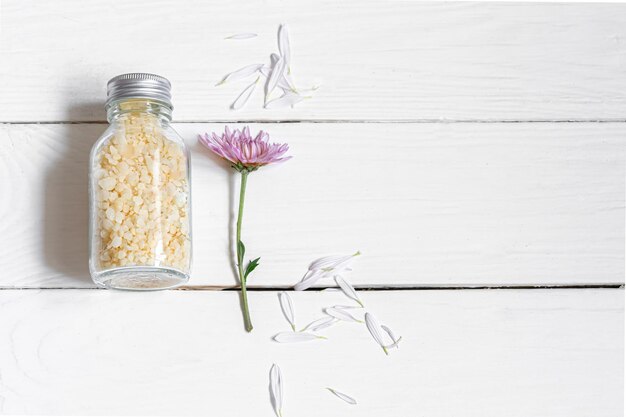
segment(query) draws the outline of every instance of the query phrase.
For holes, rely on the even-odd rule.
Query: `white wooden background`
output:
[[[329,415],[390,416],[623,416],[624,360],[624,267],[626,159],[626,4],[520,4],[389,1],[153,1],[4,0],[0,7],[0,355],[0,414],[65,414],[272,416],[266,380],[272,362],[282,365],[286,386],[285,416]],[[103,106],[107,79],[132,70],[154,72],[168,77],[174,85],[175,126],[191,147],[193,167],[194,272],[187,291],[136,294],[96,290],[87,275],[87,171],[88,150],[106,126]],[[276,292],[297,282],[313,257],[362,250],[349,279],[364,292],[367,307],[404,337],[400,349],[385,358],[362,325],[345,323],[328,330],[329,340],[300,345],[277,345],[269,337],[289,328],[280,313]],[[228,255],[236,181],[229,169],[197,145],[197,133],[222,130],[225,124],[268,130],[274,139],[290,142],[293,161],[255,173],[250,180],[244,234],[250,256],[262,256],[262,264],[251,280],[254,334],[243,332],[236,292],[212,290],[236,286]],[[214,87],[221,76],[248,63],[265,62],[276,49],[276,31],[279,23],[288,23],[293,51],[293,76],[299,86],[321,85],[312,98],[289,110],[263,110],[258,97],[239,113],[227,109],[246,82]],[[300,325],[319,317],[322,307],[344,302],[335,291],[292,293]],[[352,408],[324,391],[328,385],[355,396],[360,403]],[[257,39],[229,42],[222,38],[238,32],[257,32]]]

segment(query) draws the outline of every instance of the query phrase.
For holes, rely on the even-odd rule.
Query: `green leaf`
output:
[[[245,253],[245,246],[242,241],[238,241],[237,244],[237,257],[238,265],[242,265]]]
[[[247,266],[246,267],[244,274],[244,278],[248,279],[247,278],[248,276],[259,264],[260,257],[249,262]]]

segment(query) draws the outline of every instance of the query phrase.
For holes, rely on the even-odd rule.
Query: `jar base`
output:
[[[97,285],[108,289],[146,291],[173,289],[188,282],[189,276],[175,269],[159,267],[124,267],[104,271],[96,274],[92,274],[93,280]]]

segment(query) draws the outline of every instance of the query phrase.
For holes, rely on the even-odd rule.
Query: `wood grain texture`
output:
[[[314,258],[332,253],[363,252],[350,278],[355,285],[378,286],[444,285],[539,285],[624,283],[624,197],[626,170],[625,125],[608,123],[472,124],[376,124],[293,124],[251,125],[252,129],[268,128],[274,139],[289,141],[294,159],[281,166],[269,167],[250,176],[243,236],[250,257],[262,256],[261,265],[249,282],[251,286],[294,285]],[[102,125],[5,125],[0,128],[0,219],[2,287],[91,287],[87,266],[87,160],[90,147],[106,126]],[[197,133],[223,129],[223,125],[179,124],[175,126],[192,149],[194,262],[191,285],[235,285],[230,258],[229,221],[232,228],[238,182],[230,168],[196,144]]]
[[[367,308],[404,338],[400,347],[386,357],[362,324],[340,323],[322,332],[329,340],[286,345],[270,341],[271,335],[290,329],[281,314],[275,292],[252,293],[251,299],[255,331],[247,335],[242,328],[235,292],[176,291],[146,294],[91,290],[0,291],[0,368],[2,372],[0,411],[7,414],[86,415],[169,415],[272,416],[268,390],[268,372],[273,362],[282,368],[285,387],[284,416],[407,416],[546,417],[614,417],[622,414],[623,396],[624,291],[615,290],[509,290],[368,292],[362,295]],[[299,327],[319,317],[324,306],[347,302],[340,292],[292,293]],[[323,390],[327,385],[355,396],[359,405],[351,407]]]
[[[328,120],[434,120],[445,119],[518,120],[624,119],[626,112],[626,25],[626,4],[562,4],[381,1],[369,0],[292,2],[255,0],[243,2],[134,0],[112,5],[110,1],[63,0],[48,2],[37,0],[3,0],[2,5],[0,56],[0,121],[69,121],[104,120],[105,81],[117,74],[136,71],[155,72],[171,78],[174,88],[175,119],[185,121],[305,119]],[[270,53],[276,51],[276,33],[279,23],[289,24],[293,48],[293,75],[300,88],[322,85],[313,98],[291,110],[266,111],[261,108],[259,96],[242,112],[231,112],[227,108],[247,83],[242,82],[217,88],[213,85],[226,74],[244,65],[267,61]],[[240,32],[257,32],[259,37],[246,41],[225,41],[224,37]]]

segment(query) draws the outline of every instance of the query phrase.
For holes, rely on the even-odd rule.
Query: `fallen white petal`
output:
[[[296,92],[295,86],[292,86],[287,79],[287,77],[281,77],[281,78],[278,82],[277,87],[283,90],[284,91],[289,91]],[[270,66],[265,65],[258,71],[262,74],[261,75],[267,78],[270,74],[271,68]]]
[[[364,307],[358,306],[354,306],[338,305],[334,305],[333,308],[341,310],[354,309],[361,309]],[[340,289],[339,291],[341,291]]]
[[[402,339],[402,337],[399,337],[394,343],[387,345],[384,346],[384,349],[399,348],[399,343]]]
[[[286,25],[282,24],[278,30],[278,45],[279,51],[284,60],[285,60],[286,66],[289,70],[290,65],[291,55],[290,48],[290,44]]]
[[[381,327],[389,336],[392,339],[393,343],[392,345],[388,345],[387,348],[394,347],[398,347],[398,345],[402,337],[396,337],[392,330],[388,327],[385,325],[381,325]]]
[[[277,364],[273,364],[270,370],[270,387],[271,395],[270,397],[273,408],[277,416],[280,417],[282,416],[282,376],[280,369]]]
[[[265,97],[266,105],[271,94],[274,90],[278,82],[281,78],[285,70],[285,62],[280,56],[276,62],[272,67],[270,74],[267,80],[266,86]]]
[[[297,92],[294,84],[288,71],[284,71],[278,82],[277,86],[285,91]],[[266,77],[270,75],[270,69],[274,68],[281,56],[274,53],[270,54],[270,58],[271,66],[264,66],[263,71],[267,73]],[[285,63],[286,67],[290,64],[286,61]]]
[[[291,77],[288,73],[285,73],[279,82],[278,86],[284,90],[286,92],[288,92],[299,93],[295,86]]]
[[[298,91],[301,93],[314,92],[316,91],[321,87],[316,85],[310,88],[304,89],[299,89]]]
[[[357,404],[356,400],[349,396],[345,394],[335,390],[327,387],[327,391],[328,390],[333,394],[344,401],[350,404],[355,405]]]
[[[253,64],[241,68],[231,73],[226,75],[217,85],[218,86],[227,82],[228,81],[234,81],[242,79],[254,74],[260,70],[263,66],[263,64]]]
[[[256,33],[239,33],[227,37],[224,39],[235,40],[240,40],[253,38],[258,36],[257,35]]]
[[[305,275],[300,282],[299,282],[294,286],[294,290],[299,291],[305,290],[313,285],[320,279],[324,276],[321,276],[323,275],[316,272],[308,271]]]
[[[338,256],[336,255],[323,257],[316,260],[311,263],[308,269],[314,271],[317,270],[328,270],[337,269],[342,266],[356,256],[360,255],[359,250],[357,252],[351,255],[342,255]]]
[[[247,102],[251,96],[255,89],[257,85],[260,78],[257,78],[257,80],[248,86],[244,90],[231,105],[231,109],[236,110],[241,109]]]
[[[340,276],[335,276],[335,281],[347,297],[358,303],[362,307],[364,306],[362,302],[358,296],[355,289],[350,283]]]
[[[386,355],[388,352],[382,337],[380,330],[380,326],[377,321],[370,313],[365,313],[365,322],[368,329],[370,333],[374,339],[380,346],[384,351]]]
[[[316,259],[309,265],[309,269],[302,279],[294,286],[294,290],[301,291],[309,288],[322,278],[333,276],[345,271],[351,271],[350,266],[346,263],[354,257],[360,255],[360,251],[355,253],[347,256],[343,255],[339,255],[328,256]],[[260,71],[263,73],[264,69]]]
[[[339,321],[339,320],[336,319],[332,317],[324,317],[319,319],[318,319],[310,323],[304,328],[300,331],[303,332],[309,330],[314,331],[312,332],[318,331],[331,326]]]
[[[347,259],[351,259],[351,256],[339,255],[330,255],[332,256],[327,256],[319,258],[313,261],[309,266],[309,271],[316,271],[328,268]]]
[[[291,107],[298,103],[302,101],[305,97],[301,96],[298,94],[291,92],[287,92],[279,98],[269,101],[264,107],[268,109],[278,108]]]
[[[279,343],[293,343],[310,341],[318,339],[327,339],[324,337],[309,333],[303,332],[283,332],[276,334],[273,338],[273,340]]]
[[[283,291],[278,294],[280,304],[283,314],[291,326],[293,331],[295,331],[295,315],[292,301],[290,297],[287,293]]]
[[[259,71],[261,74],[263,76],[267,78],[270,75],[271,67],[267,65],[265,65],[259,69]]]
[[[363,323],[363,321],[358,319],[346,311],[341,309],[337,309],[332,307],[330,307],[325,309],[324,310],[325,313],[330,316],[338,319],[344,321]]]

